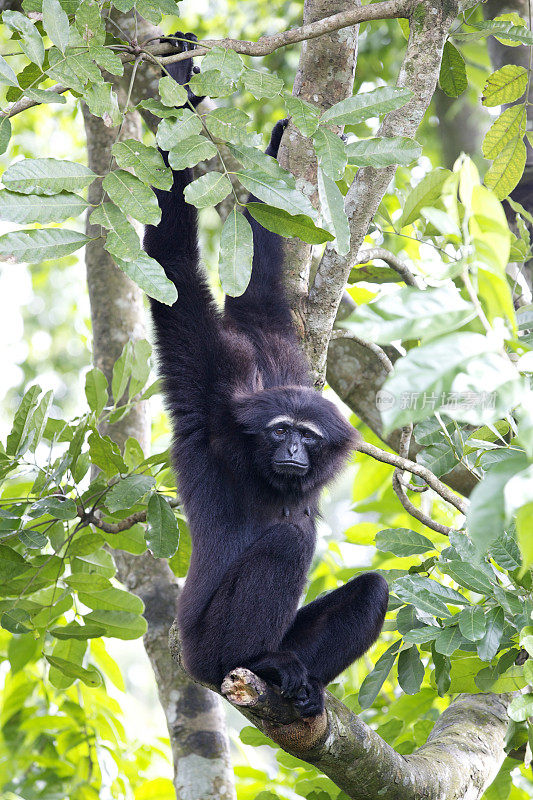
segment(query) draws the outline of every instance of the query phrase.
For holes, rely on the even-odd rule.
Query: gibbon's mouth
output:
[[[304,463],[295,461],[274,461],[273,464],[276,472],[289,475],[304,475],[308,470],[308,465]]]

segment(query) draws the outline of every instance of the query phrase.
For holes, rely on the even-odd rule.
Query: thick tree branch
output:
[[[180,53],[161,58],[161,63],[171,63],[187,59],[195,55],[205,55],[211,48],[216,46],[231,49],[238,53],[251,56],[263,56],[271,54],[278,49],[289,45],[316,38],[360,23],[383,19],[406,18],[410,16],[416,4],[416,0],[384,0],[384,1],[362,7],[356,6],[336,14],[322,18],[299,27],[268,36],[263,36],[257,42],[238,40],[228,38],[216,40],[203,40],[198,43],[198,47],[194,53],[188,52]],[[160,44],[150,50],[155,55],[161,55],[170,49],[168,45]]]
[[[327,691],[325,712],[318,717],[302,718],[295,707],[272,686],[247,669],[237,668],[226,676],[220,690],[227,700],[283,749],[318,768],[353,800],[375,800],[378,796],[394,800],[478,800],[497,774],[505,756],[503,746],[508,724],[507,707],[510,697],[506,695],[479,694],[471,696],[460,696],[441,714],[425,744],[409,756],[400,755],[363,721]],[[174,625],[170,634],[170,650],[179,660],[179,641]]]

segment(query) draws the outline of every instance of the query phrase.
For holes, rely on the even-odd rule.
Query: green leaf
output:
[[[188,109],[181,109],[177,114],[176,119],[165,119],[159,124],[156,137],[158,145],[165,150],[169,150],[183,140],[200,133],[202,130],[202,123],[200,117]]]
[[[84,246],[91,239],[84,234],[77,231],[61,228],[43,228],[41,229],[14,231],[0,236],[0,261],[6,261],[10,263],[20,263],[24,262],[35,263],[50,259],[56,259],[71,253]]]
[[[181,113],[181,109],[172,108],[164,106],[161,101],[155,98],[146,98],[137,105],[137,108],[145,109],[154,115],[163,118],[177,117]]]
[[[77,30],[83,41],[88,44],[97,43],[103,45],[106,36],[104,23],[100,8],[98,4],[89,0],[83,0],[78,6],[75,13],[75,25]]]
[[[62,640],[72,639],[79,640],[86,640],[92,638],[97,638],[105,634],[105,629],[103,625],[91,623],[82,626],[77,621],[73,621],[65,625],[54,628],[48,632],[56,638]]]
[[[313,135],[313,142],[319,165],[324,173],[334,181],[342,179],[347,162],[347,155],[344,143],[338,135],[327,128],[323,127],[319,127]]]
[[[292,95],[288,95],[285,99],[286,106],[288,115],[291,117],[294,124],[304,136],[310,137],[317,130],[319,122],[320,109],[317,107]]]
[[[219,272],[222,288],[224,292],[232,297],[242,296],[248,285],[252,271],[253,241],[252,229],[247,219],[234,206],[224,223],[221,234],[220,241]]]
[[[281,209],[262,203],[250,202],[246,206],[251,216],[265,228],[286,238],[298,237],[303,241],[313,244],[317,244],[333,240],[334,236],[326,230],[315,225],[312,219],[305,215],[292,215]]]
[[[77,678],[81,679],[87,686],[95,687],[101,685],[101,677],[96,668],[92,666],[86,669],[78,664],[56,656],[43,654],[51,666],[68,677]]]
[[[200,209],[209,206],[215,206],[220,202],[229,194],[232,189],[231,183],[227,176],[216,171],[212,171],[200,177],[188,185],[184,190],[185,200]]]
[[[481,639],[485,636],[486,630],[485,616],[482,607],[478,606],[469,606],[462,610],[458,616],[459,628],[463,636],[469,641],[475,642]]]
[[[383,295],[372,303],[359,305],[355,313],[341,324],[360,338],[382,344],[388,344],[396,340],[406,340],[437,336],[455,329],[474,318],[476,313],[472,305],[463,299],[455,287],[443,287],[422,291],[414,287],[406,286],[393,293]]]
[[[134,259],[141,255],[139,238],[135,230],[124,214],[114,203],[106,202],[96,207],[92,213],[90,219],[91,224],[98,224],[109,230],[104,247],[115,259]]]
[[[163,267],[156,261],[141,251],[132,260],[128,261],[123,260],[115,256],[115,262],[120,269],[126,274],[149,296],[160,302],[170,306],[176,302],[178,294],[175,285],[166,275]]]
[[[21,34],[18,44],[29,59],[42,68],[45,52],[43,41],[37,29],[27,16],[17,11],[13,11],[5,10],[2,15],[2,20],[7,26]]]
[[[462,332],[443,336],[408,351],[407,355],[396,362],[382,389],[388,398],[387,405],[381,412],[386,430],[431,417],[436,410],[442,409],[449,417],[474,424],[482,424],[493,421],[507,412],[509,406],[518,402],[522,391],[522,385],[519,377],[507,358],[499,351],[497,342],[477,333]],[[461,374],[461,391],[479,393],[478,403],[460,402],[454,403],[452,389],[458,374]]]
[[[244,65],[240,56],[232,50],[223,48],[215,45],[203,58],[202,63],[202,71],[214,69],[218,70],[224,75],[231,80],[236,80],[241,74],[244,68]]]
[[[249,92],[257,99],[261,99],[266,98],[270,99],[279,95],[283,87],[283,80],[274,74],[268,73],[253,69],[246,69],[242,78],[245,89]]]
[[[100,71],[97,66],[91,59],[87,53],[80,49],[68,50],[66,57],[56,48],[51,48],[48,52],[49,67],[46,71],[47,75],[60,83],[64,84],[75,91],[82,92],[89,81],[93,85],[103,84],[103,79]]]
[[[30,617],[29,613],[23,609],[16,607],[2,613],[0,620],[0,625],[6,630],[15,634],[22,634],[27,632],[31,629],[23,623],[29,621]]]
[[[38,399],[42,389],[38,385],[34,385],[27,390],[15,414],[11,431],[7,437],[5,452],[9,455],[16,455],[24,444],[31,429],[33,416],[38,404]]]
[[[116,170],[106,175],[103,180],[102,185],[112,201],[125,213],[146,224],[157,224],[161,218],[161,211],[156,197],[153,191],[132,174],[124,170]]]
[[[98,66],[114,75],[122,76],[124,72],[124,67],[117,53],[116,53],[101,44],[95,43],[94,39],[89,42],[89,52],[90,58],[94,60],[98,65]]]
[[[172,174],[170,169],[166,167],[160,152],[154,147],[147,146],[134,139],[126,139],[113,145],[112,152],[119,167],[126,169],[132,169],[138,178],[146,184],[162,190],[169,190],[172,186]]]
[[[250,121],[250,117],[242,109],[221,107],[214,109],[203,118],[208,131],[213,137],[227,142],[244,143],[252,138],[246,128]]]
[[[512,102],[519,99],[524,93],[528,82],[528,75],[527,70],[523,67],[511,64],[507,64],[490,75],[485,84],[483,91],[482,104],[488,107],[493,107]]]
[[[316,219],[316,212],[309,200],[305,195],[282,180],[271,177],[261,171],[243,169],[234,173],[241,183],[248,191],[267,204],[284,210],[293,215],[304,214]]]
[[[508,709],[509,718],[516,722],[523,722],[533,715],[533,694],[526,694],[513,698]]]
[[[516,186],[522,177],[526,163],[526,147],[524,142],[521,138],[517,138],[510,141],[503,149],[496,158],[485,175],[484,181],[486,186],[491,189],[499,200],[503,200]]]
[[[356,267],[352,269],[349,276],[348,283],[353,284],[360,282],[368,282],[377,284],[394,283],[400,283],[402,279],[396,270],[386,267],[375,266],[371,264]]]
[[[90,409],[95,412],[98,417],[101,414],[108,401],[108,383],[106,377],[100,369],[95,367],[88,371],[85,377],[85,393]]]
[[[458,584],[470,590],[483,594],[492,594],[493,587],[488,577],[482,573],[478,566],[468,563],[454,560],[450,562],[440,562],[438,566],[441,572],[450,576]]]
[[[277,180],[281,180],[290,188],[295,189],[296,185],[294,177],[291,173],[281,167],[276,159],[257,149],[243,144],[233,144],[229,143],[227,148],[237,160],[241,162],[246,169],[250,169],[256,172],[260,172],[265,176],[269,176]]]
[[[456,650],[460,648],[464,640],[461,632],[457,624],[443,629],[442,629],[435,639],[435,643],[434,645],[436,652],[446,656],[450,656],[454,654]]]
[[[6,152],[11,137],[11,133],[12,129],[10,119],[4,116],[0,118],[0,155]]]
[[[178,547],[179,539],[179,532],[175,515],[165,498],[158,494],[153,494],[149,501],[147,511],[147,527],[145,535],[148,546],[154,557],[159,558],[168,558],[172,556]]]
[[[325,225],[335,237],[335,239],[332,245],[339,255],[346,255],[350,249],[350,232],[349,223],[344,208],[344,198],[334,180],[325,175],[319,168],[318,173],[318,189],[322,213]]]
[[[43,26],[45,31],[54,45],[64,54],[69,41],[69,26],[68,17],[58,0],[43,0],[42,5],[42,14]]]
[[[48,538],[37,530],[25,529],[19,532],[19,540],[29,549],[36,549],[40,550],[48,544]]]
[[[89,184],[96,176],[94,172],[82,164],[49,158],[41,159],[24,159],[13,164],[3,173],[2,180],[4,186],[14,192],[19,192],[24,194],[53,195],[63,191],[79,191]]]
[[[159,82],[159,92],[162,103],[167,106],[172,107],[178,107],[182,106],[187,102],[188,96],[185,87],[179,84],[171,77],[164,75]]]
[[[523,455],[517,454],[510,456],[501,462],[493,464],[486,472],[482,481],[475,486],[470,497],[470,504],[467,515],[467,526],[470,537],[476,546],[478,553],[485,553],[502,534],[505,526],[505,509],[504,488],[506,483],[517,473],[526,466],[527,460]]]
[[[122,121],[123,116],[118,104],[118,99],[110,84],[101,84],[91,85],[84,93],[84,99],[93,115],[102,118],[103,122],[106,127],[111,127],[119,125]]]
[[[61,222],[71,217],[77,217],[88,207],[88,203],[82,198],[75,194],[64,192],[49,196],[45,196],[33,194],[22,194],[3,189],[0,193],[0,219],[21,224],[36,222],[43,224],[50,222]]]
[[[436,548],[429,539],[421,534],[406,528],[393,528],[380,531],[376,536],[375,546],[383,552],[390,552],[399,557],[405,557],[434,550]]]
[[[398,680],[399,684],[405,693],[411,695],[418,693],[422,681],[424,676],[424,667],[421,661],[417,646],[413,646],[401,651],[398,658]]]
[[[214,157],[217,153],[217,149],[215,145],[204,136],[198,135],[194,135],[177,143],[169,152],[168,158],[170,166],[176,171],[180,171],[188,167],[192,167],[200,162]]]
[[[504,622],[504,610],[500,607],[496,607],[489,610],[486,616],[486,632],[483,638],[478,641],[477,648],[479,658],[489,663],[494,657],[498,651],[503,632]]]
[[[439,78],[439,84],[441,89],[449,96],[455,98],[460,96],[466,89],[468,85],[468,81],[466,73],[466,67],[464,59],[460,52],[447,40],[444,45]]]
[[[490,555],[498,565],[504,569],[511,571],[518,569],[522,566],[520,551],[517,544],[512,536],[504,532],[490,547]]]
[[[420,610],[440,618],[446,618],[451,616],[440,592],[441,587],[436,582],[429,579],[424,579],[419,576],[405,576],[394,581],[394,593],[402,600],[413,605]],[[450,598],[446,598],[446,602],[457,602]]]
[[[58,519],[65,520],[71,520],[77,518],[77,511],[75,502],[69,498],[57,495],[50,495],[39,500],[32,504],[28,513],[31,517],[36,518],[48,514]]]
[[[378,137],[347,143],[346,148],[346,154],[348,158],[348,163],[359,166],[371,166],[378,168],[394,165],[409,165],[420,156],[422,147],[416,141],[407,137]]]
[[[332,106],[322,114],[320,122],[337,125],[358,123],[367,119],[381,115],[402,107],[413,97],[413,93],[410,89],[393,87],[380,87],[372,91],[356,95],[341,101]]]
[[[144,603],[140,598],[126,591],[111,586],[101,590],[88,589],[87,591],[78,591],[79,598],[82,603],[93,610],[108,610],[123,611],[137,615],[141,614],[144,610]]]
[[[193,74],[189,82],[189,87],[194,94],[199,97],[208,96],[213,98],[218,97],[224,97],[233,93],[235,89],[233,81],[225,75],[218,69],[209,69],[198,74]]]
[[[146,621],[142,616],[124,611],[108,610],[101,610],[100,609],[91,612],[83,617],[88,624],[93,624],[103,628],[105,632],[103,635],[124,640],[137,639],[145,634],[147,627]]]
[[[440,198],[442,189],[444,183],[451,174],[449,170],[445,169],[436,169],[424,177],[410,193],[405,200],[401,217],[397,224],[398,230],[412,223],[419,218],[422,208],[433,205]]]
[[[490,127],[485,136],[482,145],[483,156],[488,159],[495,159],[509,143],[513,140],[522,138],[525,132],[526,126],[526,108],[525,104],[516,104],[504,110],[503,112]]]
[[[389,647],[378,660],[375,665],[373,671],[366,676],[361,685],[358,696],[359,702],[362,708],[369,708],[373,703],[380,691],[395,662],[397,654],[401,644],[400,639]]]
[[[11,86],[18,88],[19,84],[16,76],[13,70],[2,56],[0,56],[0,84]]]
[[[169,565],[174,573],[178,577],[186,577],[189,568],[192,551],[192,543],[189,531],[184,521],[178,518],[179,538],[179,545],[176,552],[169,561]]]
[[[114,513],[120,510],[129,509],[141,500],[147,492],[151,491],[155,484],[155,479],[150,476],[135,474],[126,477],[113,486],[106,496],[105,503],[110,512]]]
[[[102,469],[108,479],[119,472],[127,473],[127,468],[123,460],[118,447],[108,436],[103,437],[94,430],[89,436],[88,440],[91,462]]]

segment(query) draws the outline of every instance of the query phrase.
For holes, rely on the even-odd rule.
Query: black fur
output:
[[[198,263],[197,211],[184,202],[183,190],[192,178],[190,169],[175,173],[171,192],[156,191],[163,215],[159,225],[146,228],[144,244],[147,253],[160,262],[178,290],[178,299],[172,308],[152,301],[158,352],[175,436],[173,451],[180,492],[188,518],[193,542],[191,565],[179,604],[178,619],[186,668],[197,679],[218,685],[231,669],[241,665],[278,684],[301,708],[304,715],[314,715],[323,709],[323,687],[366,651],[379,635],[387,605],[387,584],[378,574],[367,573],[297,611],[315,548],[315,519],[320,490],[339,470],[354,443],[355,432],[333,404],[312,390],[307,365],[298,346],[282,284],[282,249],[280,239],[248,217],[254,236],[253,273],[247,291],[239,298],[227,298],[223,315],[215,306]],[[266,427],[278,414],[314,424],[324,435],[309,448],[310,467],[303,476],[278,473],[272,466],[273,445]],[[184,84],[190,76],[191,60],[169,66],[174,78]],[[275,158],[286,121],[276,124],[267,153]]]

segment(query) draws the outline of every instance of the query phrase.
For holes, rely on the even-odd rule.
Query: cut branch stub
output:
[[[231,704],[242,710],[247,710],[251,716],[257,715],[258,719],[256,723],[271,738],[284,749],[295,754],[307,753],[322,742],[327,734],[328,720],[326,711],[315,717],[302,717],[291,701],[283,697],[277,688],[267,683],[249,670],[244,668],[235,668],[225,677],[221,687],[221,692]]]

